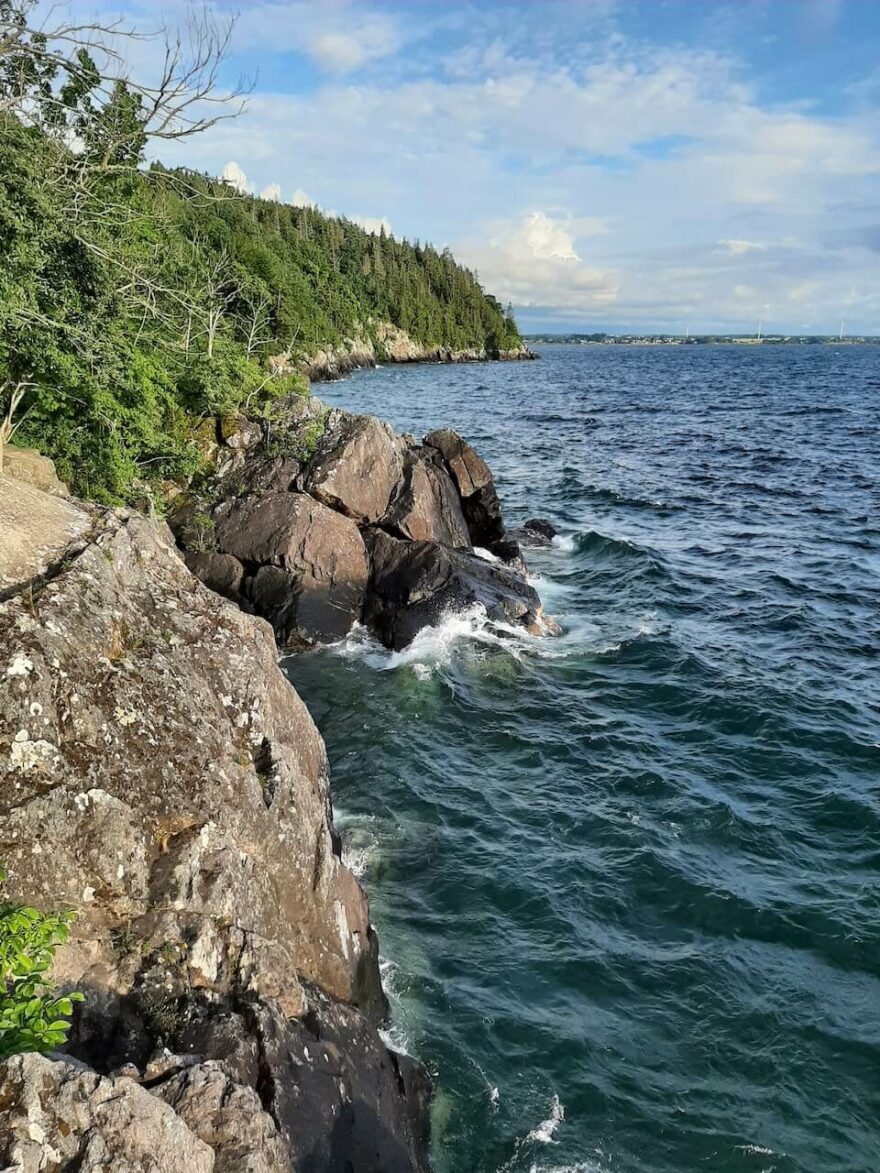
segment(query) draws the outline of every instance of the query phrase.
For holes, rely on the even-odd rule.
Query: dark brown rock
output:
[[[316,641],[331,641],[343,637],[360,616],[368,569],[363,539],[353,520],[326,507],[302,492],[248,496],[220,510],[215,532],[218,548],[250,567],[243,589],[257,612],[272,623],[281,647]]]
[[[521,626],[536,633],[545,629],[538,595],[520,574],[499,563],[489,562],[468,551],[453,550],[435,543],[402,541],[378,529],[371,529],[365,534],[371,562],[371,574],[364,612],[365,619],[385,645],[398,650],[405,646],[425,627],[438,624],[447,615],[475,605],[481,606],[492,620]]]
[[[552,539],[557,536],[557,530],[548,520],[540,518],[531,518],[524,522],[523,526],[509,532],[507,536],[514,539],[523,545],[536,548],[549,547],[552,543]]]
[[[189,551],[185,552],[185,562],[192,573],[210,589],[225,597],[234,601],[240,601],[240,592],[244,571],[242,564],[233,555],[210,552]]]
[[[489,548],[493,542],[502,537],[504,530],[500,504],[489,468],[475,450],[457,433],[450,429],[441,429],[425,436],[425,443],[436,449],[442,456],[461,497],[463,510],[468,525],[471,541],[474,546]]]
[[[343,416],[322,440],[318,449],[299,478],[299,486],[327,506],[363,523],[376,522],[385,514],[392,494],[401,478],[403,467],[402,445],[388,425],[371,416]]]
[[[432,461],[424,459],[417,451],[408,451],[405,456],[403,477],[398,490],[383,521],[383,525],[396,531],[402,537],[422,541],[432,541],[455,548],[469,548],[470,538],[458,495],[448,473]]]

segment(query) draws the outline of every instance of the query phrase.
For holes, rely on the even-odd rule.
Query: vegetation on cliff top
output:
[[[55,460],[61,474],[80,495],[110,502],[143,497],[152,482],[187,476],[201,461],[192,439],[194,423],[208,415],[244,410],[258,414],[270,400],[305,387],[301,376],[269,372],[266,361],[276,354],[292,360],[356,335],[370,336],[379,322],[390,321],[424,344],[500,351],[520,344],[514,321],[449,252],[370,234],[345,219],[243,196],[210,177],[143,164],[148,144],[196,133],[216,120],[212,84],[229,35],[204,16],[191,28],[189,45],[171,40],[164,76],[151,87],[120,81],[119,29],[68,28],[60,39],[32,28],[32,0],[0,0],[0,333],[0,417],[20,393],[18,442],[37,447]]]

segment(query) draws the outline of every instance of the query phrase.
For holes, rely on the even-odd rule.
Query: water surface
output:
[[[395,657],[355,634],[345,644],[291,660],[288,670],[326,736],[346,853],[369,890],[394,1008],[393,1036],[435,1073],[434,1156],[437,1173],[698,1173],[865,1173],[880,1168],[880,620],[880,347],[547,348],[539,363],[449,367],[390,367],[321,389],[325,401],[380,415],[416,435],[443,424],[460,429],[490,461],[510,525],[536,514],[551,518],[565,537],[557,548],[529,556],[538,589],[566,632],[558,641],[500,638],[475,614],[456,617]]]

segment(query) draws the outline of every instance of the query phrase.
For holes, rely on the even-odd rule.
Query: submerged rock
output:
[[[524,545],[538,548],[551,546],[553,538],[557,536],[557,530],[549,520],[538,518],[532,518],[525,521],[522,526],[508,532],[508,537]]]

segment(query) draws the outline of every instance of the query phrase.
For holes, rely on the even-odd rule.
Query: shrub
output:
[[[32,908],[10,903],[0,903],[0,1062],[18,1053],[51,1050],[65,1042],[73,1001],[82,1001],[82,995],[76,992],[56,997],[45,979],[57,946],[66,940],[73,913],[44,914]],[[0,882],[4,876],[0,869]]]

